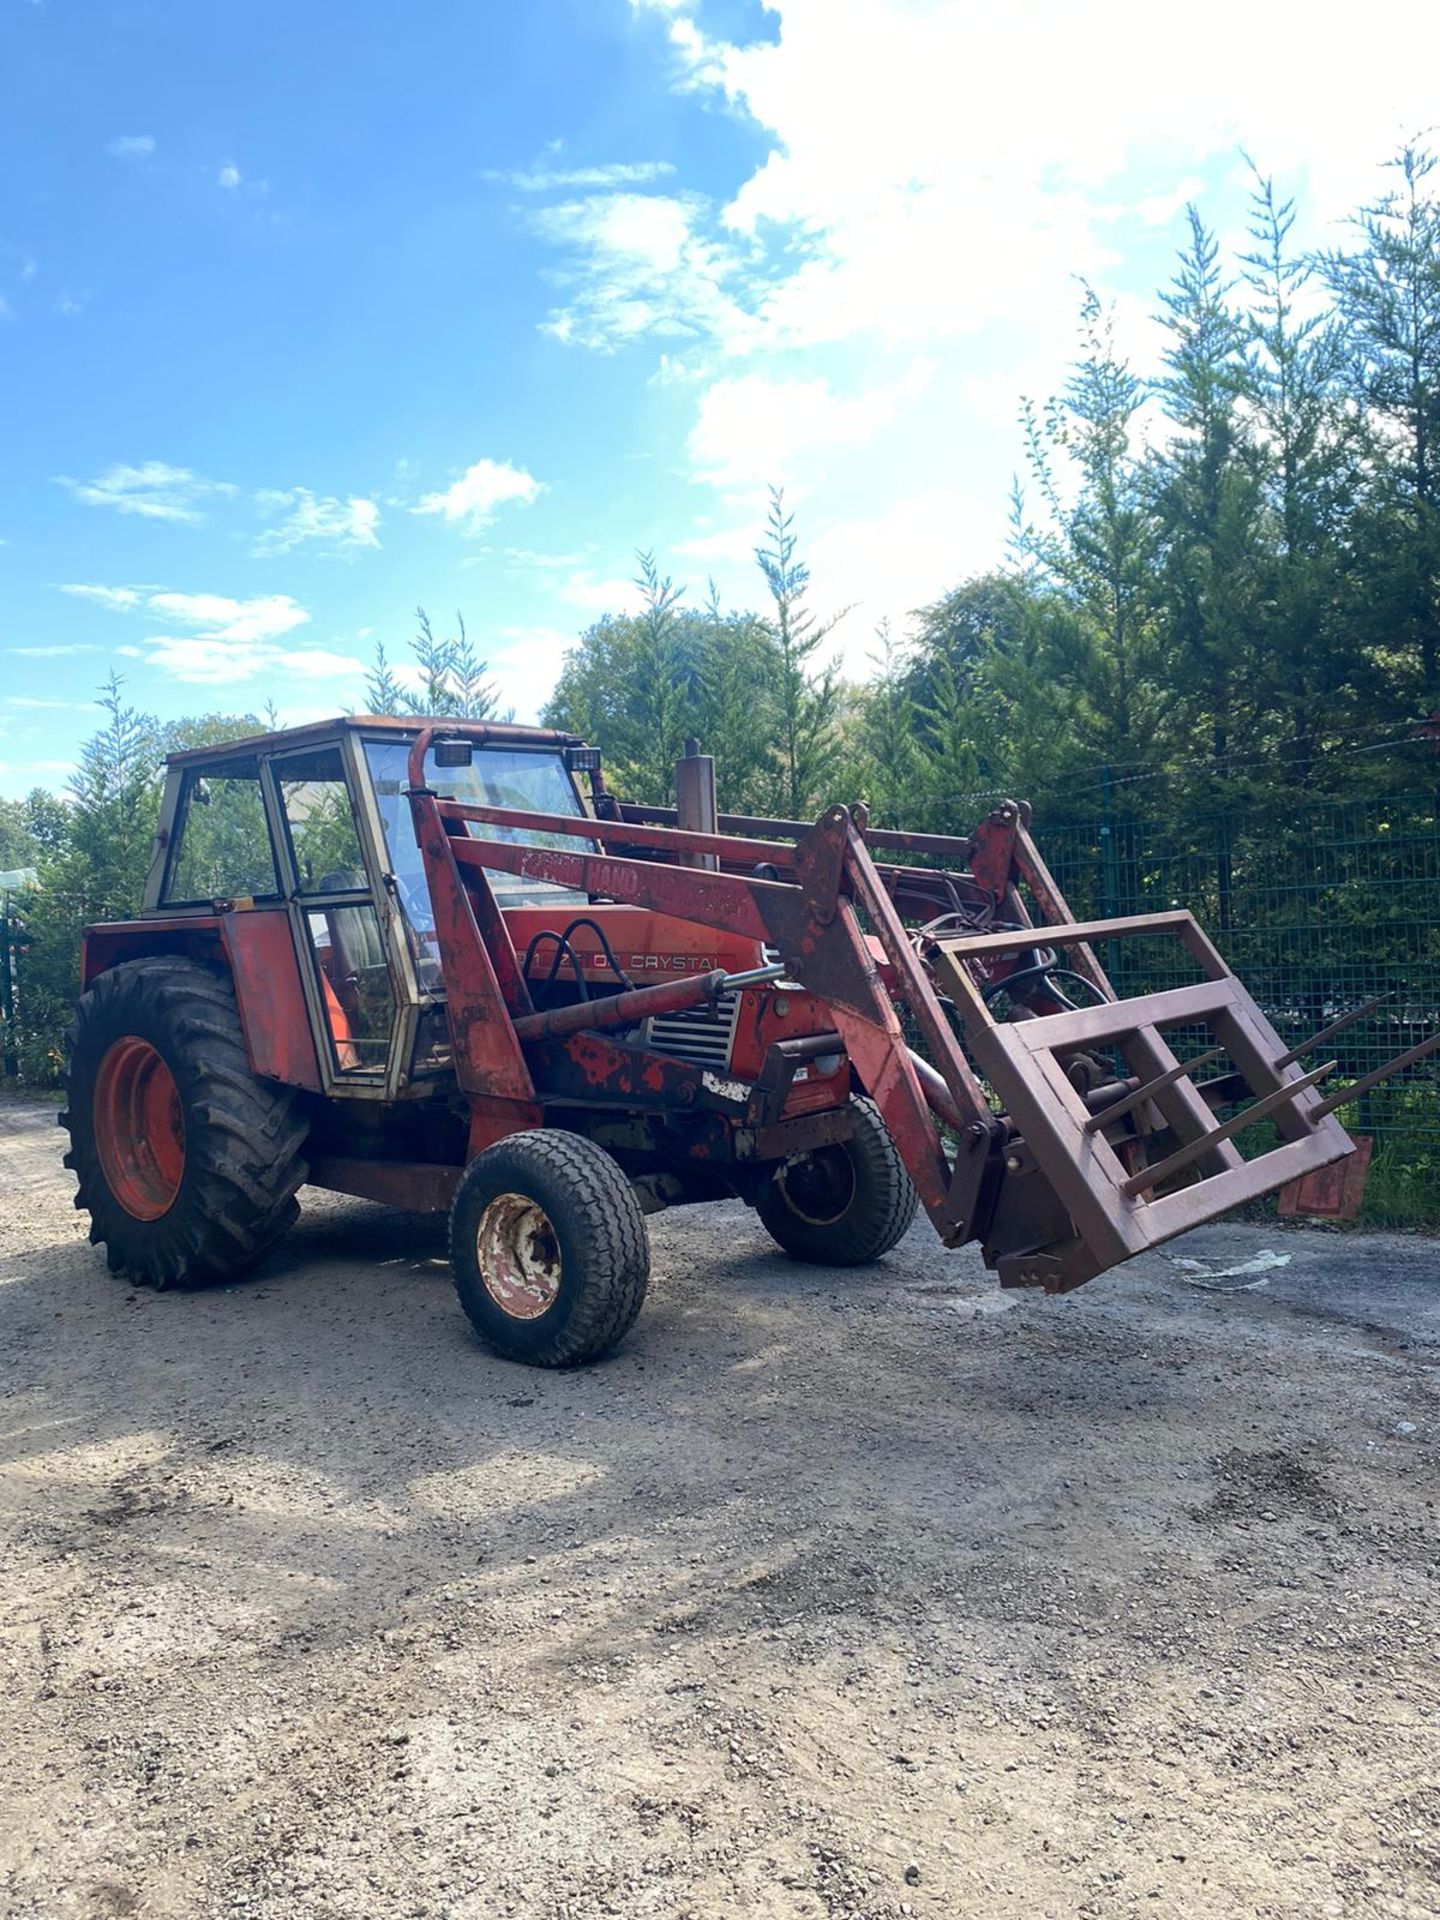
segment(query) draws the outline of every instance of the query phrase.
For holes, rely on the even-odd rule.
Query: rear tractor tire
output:
[[[257,1077],[250,1068],[232,986],[223,976],[187,958],[152,956],[124,963],[101,975],[81,997],[67,1039],[67,1110],[59,1116],[71,1139],[65,1163],[77,1176],[76,1208],[90,1212],[90,1241],[104,1245],[111,1270],[133,1282],[155,1286],[219,1284],[242,1276],[274,1246],[299,1214],[294,1194],[308,1174],[302,1153],[307,1128],[293,1092]]]
[[[616,1345],[637,1318],[649,1283],[649,1245],[643,1214],[632,1185],[610,1155],[587,1139],[554,1128],[518,1132],[479,1154],[463,1173],[451,1209],[451,1259],[459,1299],[480,1338],[499,1357],[537,1367],[569,1367],[596,1360]]]
[[[855,1129],[851,1139],[794,1157],[778,1166],[756,1207],[761,1220],[778,1245],[793,1258],[815,1264],[850,1266],[872,1263],[893,1248],[911,1226],[919,1203],[915,1188],[875,1104],[867,1098],[853,1101]]]

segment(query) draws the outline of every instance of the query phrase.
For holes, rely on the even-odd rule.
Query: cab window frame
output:
[[[267,756],[279,840],[286,868],[286,893],[299,902],[327,899],[352,901],[364,896],[378,906],[377,890],[373,884],[362,821],[363,797],[342,738],[313,745],[283,749]],[[362,875],[358,885],[322,887],[317,881],[308,881],[303,871],[287,794],[287,765],[333,753],[338,767],[338,782],[349,808],[349,820],[359,865],[352,870]]]
[[[162,911],[210,908],[217,900],[246,898],[269,902],[284,900],[285,893],[260,755],[248,754],[184,767],[180,776],[161,884],[155,906]],[[253,888],[212,891],[206,894],[180,893],[174,890],[178,871],[186,852],[185,838],[191,815],[192,795],[197,785],[224,780],[253,781],[260,820],[263,824],[270,869],[270,886],[257,891]]]

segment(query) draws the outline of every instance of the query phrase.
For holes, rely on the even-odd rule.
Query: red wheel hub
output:
[[[183,1176],[185,1157],[184,1115],[174,1077],[158,1050],[138,1036],[127,1036],[113,1043],[101,1060],[95,1083],[94,1126],[96,1147],[107,1182],[114,1197],[128,1213],[144,1222],[160,1218],[173,1204]]]

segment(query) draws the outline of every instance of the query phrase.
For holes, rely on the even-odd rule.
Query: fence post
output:
[[[12,1078],[18,1076],[18,1057],[15,1040],[15,1005],[13,985],[12,896],[8,890],[0,895],[0,1024],[3,1028],[3,1070],[5,1075]]]

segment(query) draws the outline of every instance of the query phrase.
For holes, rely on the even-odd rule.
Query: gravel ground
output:
[[[994,1917],[1432,1915],[1440,1911],[1440,1672],[1436,1663],[1440,1297],[1434,1244],[1392,1237],[1215,1227],[1062,1300],[998,1294],[972,1254],[946,1255],[922,1224],[882,1266],[855,1274],[793,1266],[738,1205],[677,1212],[652,1222],[655,1273],[647,1311],[617,1357],[585,1373],[545,1376],[488,1359],[453,1302],[438,1223],[308,1193],[302,1226],[256,1280],[214,1294],[153,1296],[111,1280],[72,1209],[51,1108],[0,1107],[0,1528],[0,1909],[17,1920],[138,1914],[300,1920],[538,1916]]]

